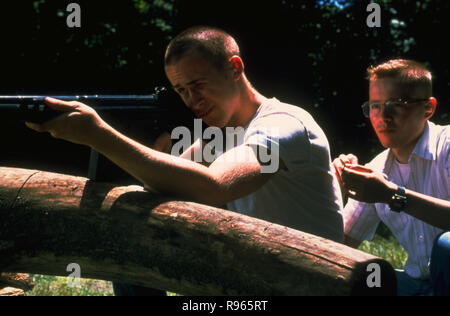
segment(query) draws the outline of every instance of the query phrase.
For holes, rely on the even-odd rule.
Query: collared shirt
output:
[[[408,254],[408,259],[405,266],[405,272],[410,276],[417,279],[429,279],[429,261],[434,240],[443,231],[403,212],[399,213],[392,212],[387,204],[380,203],[370,204],[349,199],[343,213],[344,218],[345,234],[352,238],[360,241],[372,239],[380,221],[386,224]],[[399,166],[399,165],[390,149],[384,151],[366,165],[374,170],[385,173],[390,181],[419,193],[445,200],[450,200],[450,125],[441,126],[428,122],[424,132],[418,142],[408,162],[408,166]]]

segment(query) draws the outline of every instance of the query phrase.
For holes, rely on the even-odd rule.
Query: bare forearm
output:
[[[433,226],[446,230],[450,230],[450,201],[439,199],[415,192],[410,190],[406,190],[407,202],[408,200],[406,212],[410,215],[415,217]]]
[[[169,194],[195,201],[203,203],[214,204],[216,193],[219,189],[217,183],[207,168],[197,163],[184,159],[153,150],[123,135],[106,124],[92,139],[90,146],[102,154],[147,186],[155,189],[162,193]]]
[[[450,230],[450,201],[440,199],[423,194],[407,189],[405,189],[407,200],[407,205],[404,212],[433,226],[446,230]],[[390,202],[390,198],[396,193],[396,189],[387,189],[382,202],[387,204]]]
[[[199,139],[193,143],[186,151],[182,153],[179,157],[185,159],[198,162],[204,166],[209,167],[211,163],[209,162],[204,161],[203,156],[203,150],[205,145],[203,141]],[[195,157],[201,157],[201,159],[196,160]]]
[[[271,175],[262,173],[260,164],[253,150],[248,146],[239,146],[228,151],[217,159],[208,168],[196,162],[174,156],[151,149],[123,135],[104,122],[93,109],[79,102],[69,102],[53,99],[46,99],[47,104],[53,109],[62,112],[60,116],[41,124],[27,123],[28,127],[38,132],[48,132],[54,137],[89,146],[109,159],[130,174],[143,183],[145,187],[180,198],[220,207],[226,202],[237,199],[255,191],[268,181]],[[247,161],[237,161],[234,157],[247,157]]]
[[[389,204],[393,195],[396,193],[398,187],[397,184],[387,180],[382,174],[366,167],[355,165],[347,165],[343,170],[343,177],[346,184],[346,190],[352,190],[351,197],[357,200],[368,203],[382,203]],[[433,226],[446,230],[450,229],[450,202],[442,199],[436,198],[410,190],[406,190],[407,204],[404,212],[421,220]]]

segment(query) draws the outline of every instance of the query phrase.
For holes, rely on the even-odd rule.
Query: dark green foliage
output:
[[[430,65],[435,77],[435,94],[440,102],[434,121],[449,124],[449,112],[446,107],[449,101],[449,47],[446,43],[449,24],[450,2],[441,0],[415,1],[378,0],[382,10],[382,27],[370,29],[366,25],[368,1],[338,1],[344,8],[326,4],[334,1],[268,0],[264,1],[154,0],[112,1],[77,1],[82,9],[82,28],[73,30],[66,26],[66,2],[40,0],[36,1],[10,1],[0,9],[0,30],[4,44],[1,49],[2,69],[0,92],[6,93],[118,92],[149,92],[154,85],[165,83],[162,59],[169,39],[188,26],[203,24],[221,27],[235,35],[240,42],[248,76],[257,88],[268,96],[275,96],[281,100],[303,106],[313,114],[325,130],[330,140],[333,156],[343,152],[355,152],[364,162],[375,155],[381,148],[360,112],[360,105],[367,97],[367,82],[364,78],[367,66],[389,59],[399,57],[416,59]]]
[[[203,24],[221,27],[236,36],[241,47],[248,77],[263,94],[302,106],[311,112],[326,132],[332,149],[332,158],[341,153],[355,152],[365,163],[382,149],[360,110],[360,104],[367,99],[368,89],[365,72],[368,66],[393,58],[411,58],[428,64],[434,75],[434,91],[438,101],[438,111],[432,121],[449,125],[450,75],[448,35],[450,6],[449,0],[376,0],[382,7],[382,28],[369,29],[366,24],[366,6],[370,1],[338,1],[349,4],[343,9],[309,0],[238,0],[164,0],[94,1],[8,0],[0,5],[0,36],[2,43],[0,50],[0,94],[120,93],[144,93],[165,82],[163,55],[168,41],[179,32],[189,26]],[[47,152],[39,162],[36,153],[37,144],[43,148],[48,136],[36,135],[23,127],[12,124],[0,126],[0,133],[4,136],[0,164],[51,170],[58,164],[67,164],[66,172],[82,174],[87,166],[87,150],[61,141],[52,141],[52,152]],[[360,249],[388,259],[397,268],[401,268],[407,256],[385,227],[381,226],[374,242],[365,242]],[[71,2],[80,3],[82,11],[82,29],[71,29],[66,26],[66,5]],[[67,160],[84,154],[86,160],[78,159]],[[22,165],[18,162],[27,160],[28,164]]]
[[[152,86],[163,80],[162,61],[163,53],[172,28],[168,21],[173,19],[173,0],[164,0],[146,1],[142,0],[126,1],[75,1],[81,5],[81,28],[69,28],[66,24],[66,7],[69,2],[40,0],[41,1],[10,1],[2,11],[1,25],[2,39],[7,43],[15,43],[3,47],[1,53],[6,77],[2,75],[2,91],[20,90],[26,92],[34,91],[39,92],[101,91],[126,92],[143,90],[150,91]]]

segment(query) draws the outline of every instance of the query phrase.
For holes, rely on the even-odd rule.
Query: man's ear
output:
[[[437,104],[437,100],[433,97],[430,97],[426,105],[425,110],[425,116],[428,120],[429,119],[434,115],[436,108]]]
[[[237,79],[243,74],[244,70],[244,64],[240,56],[235,55],[229,58],[229,59],[232,69],[234,78]]]

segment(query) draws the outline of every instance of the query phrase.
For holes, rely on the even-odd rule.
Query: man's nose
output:
[[[387,121],[391,121],[392,120],[395,113],[394,113],[392,108],[388,107],[384,104],[381,108],[380,112],[380,116],[383,120]]]

